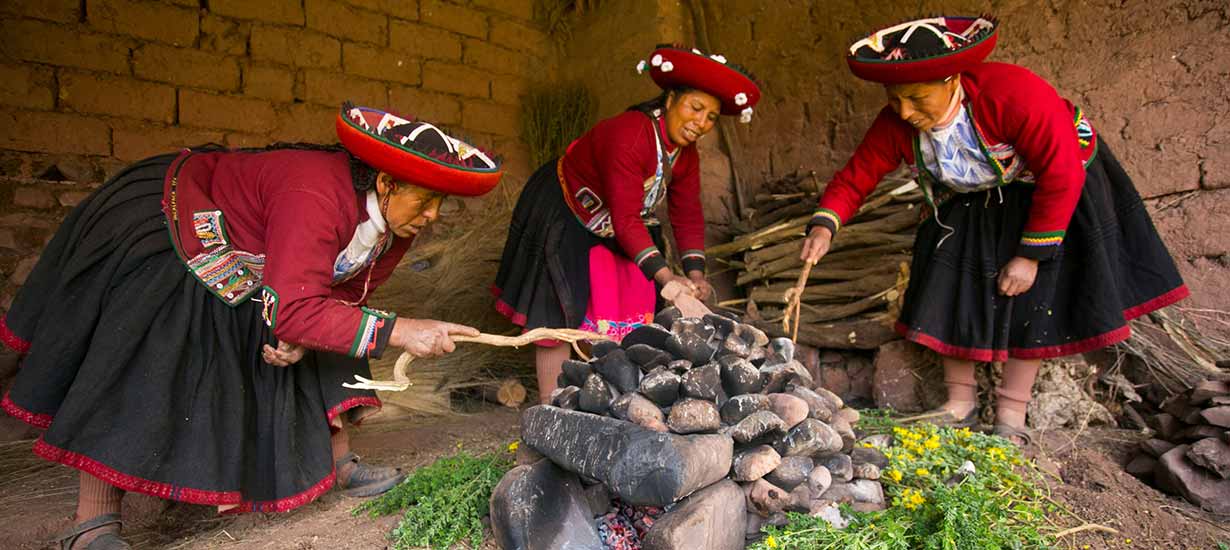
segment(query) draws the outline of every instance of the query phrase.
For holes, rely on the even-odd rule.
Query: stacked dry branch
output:
[[[908,277],[911,250],[924,199],[916,184],[902,171],[885,178],[851,220],[837,234],[827,255],[810,271],[802,297],[798,342],[818,347],[846,349],[872,349],[895,337],[891,325]],[[708,248],[707,256],[737,272],[736,284],[744,290],[746,298],[721,303],[725,306],[742,306],[758,327],[773,334],[787,336],[781,322],[785,316],[786,291],[795,285],[804,267],[800,257],[806,228],[819,197],[814,173],[789,175],[765,187],[771,191],[756,196],[751,218],[736,229],[744,233],[731,242]]]

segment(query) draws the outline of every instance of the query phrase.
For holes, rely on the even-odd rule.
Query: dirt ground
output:
[[[1162,494],[1123,472],[1120,466],[1141,436],[1131,431],[1102,429],[1079,432],[1061,431],[1042,435],[1034,456],[1044,471],[1057,509],[1051,518],[1065,529],[1091,523],[1118,530],[1117,534],[1089,529],[1063,538],[1057,548],[1121,549],[1126,548],[1216,550],[1219,542],[1230,544],[1229,518],[1210,515],[1177,498]],[[373,519],[349,515],[357,501],[332,492],[316,502],[288,514],[251,514],[240,516],[217,516],[211,508],[167,503],[143,496],[125,499],[126,536],[136,549],[193,550],[220,548],[269,549],[386,549],[386,535],[396,523],[396,517]],[[29,440],[0,444],[0,539],[2,547],[23,550],[50,549],[49,538],[68,525],[76,495],[75,474],[71,470],[39,460],[29,452]],[[368,461],[414,468],[453,451],[459,444],[474,451],[502,448],[517,435],[517,413],[506,409],[489,408],[470,415],[441,418],[402,419],[368,424],[356,433],[352,445]]]

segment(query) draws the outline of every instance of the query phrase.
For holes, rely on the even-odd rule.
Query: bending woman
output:
[[[1004,361],[1003,383],[997,388],[996,432],[1024,445],[1026,408],[1041,360],[1093,350],[1127,339],[1129,320],[1187,297],[1188,293],[1132,182],[1081,110],[1060,96],[1046,81],[1020,66],[982,62],[996,44],[998,25],[992,18],[940,17],[916,20],[880,30],[850,46],[848,64],[857,77],[883,84],[888,100],[846,166],[833,177],[810,224],[801,258],[816,262],[827,252],[830,242],[880,180],[903,161],[911,167],[931,208],[917,231],[910,279],[897,329],[904,337],[941,353],[948,396],[940,422],[961,426],[973,425],[977,409],[975,361]]]
[[[761,92],[751,77],[719,55],[708,56],[698,51],[661,45],[637,71],[648,70],[663,94],[597,124],[568,147],[564,155],[541,166],[524,187],[514,212],[494,290],[497,309],[521,327],[582,328],[611,336],[616,341],[641,324],[652,322],[656,301],[655,286],[677,281],[702,300],[713,293],[705,277],[704,232],[697,141],[712,130],[719,115],[739,114],[744,122],[749,121]],[[537,350],[536,365],[540,399],[547,403],[570,348],[544,341]],[[654,211],[665,198],[685,277],[673,274],[664,255],[661,228]]]
[[[368,361],[392,347],[427,356],[453,351],[452,334],[477,335],[475,329],[438,321],[411,319],[365,307],[371,292],[389,277],[419,231],[436,218],[444,195],[480,195],[494,187],[502,173],[484,154],[433,127],[372,109],[344,106],[335,122],[343,147],[294,146],[242,151],[202,149],[154,157],[127,167],[86,199],[66,218],[0,324],[0,339],[24,356],[16,381],[1,403],[8,413],[46,431],[33,447],[37,455],[81,470],[76,525],[60,538],[60,548],[129,548],[119,537],[121,496],[125,490],[232,511],[286,511],[313,501],[336,483],[353,496],[374,495],[390,488],[403,478],[398,469],[366,466],[351,452],[343,418],[356,424],[381,406],[374,392],[342,388],[355,374],[370,376]]]

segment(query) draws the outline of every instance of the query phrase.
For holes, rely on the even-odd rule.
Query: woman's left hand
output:
[[[706,301],[715,295],[715,290],[705,277],[703,272],[699,271],[693,271],[688,274],[688,278],[693,286],[693,293],[696,298],[702,301]]]
[[[1000,293],[1007,296],[1016,296],[1027,292],[1034,284],[1037,272],[1038,264],[1037,260],[1018,256],[1009,261],[1000,271],[998,281]]]
[[[279,367],[285,367],[298,362],[304,356],[306,349],[301,346],[280,340],[277,349],[267,344],[262,347],[262,357],[265,362],[271,365]]]

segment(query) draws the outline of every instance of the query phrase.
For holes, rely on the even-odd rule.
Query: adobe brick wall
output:
[[[261,146],[276,141],[334,142],[333,117],[343,100],[389,108],[461,130],[478,144],[505,156],[508,173],[502,185],[519,187],[530,173],[526,149],[517,136],[520,96],[531,82],[554,78],[553,44],[532,22],[532,0],[8,0],[0,3],[0,311],[6,310],[15,289],[23,283],[40,250],[69,209],[124,164],[157,153],[210,142],[237,147]]]

